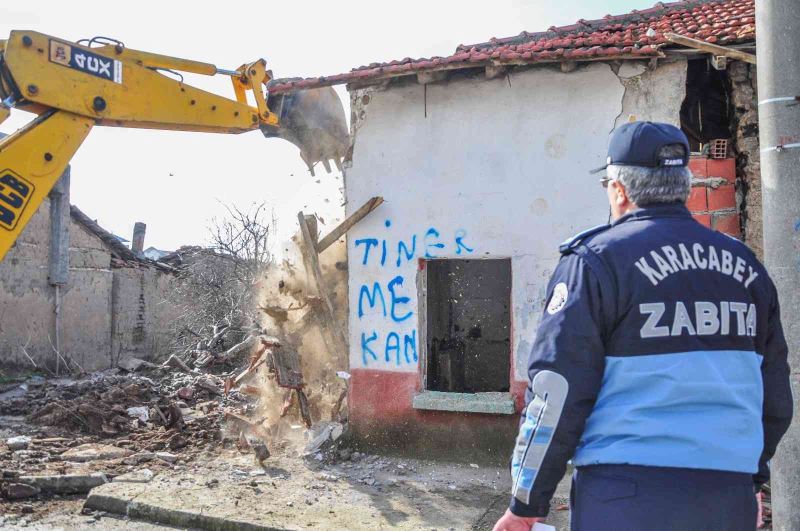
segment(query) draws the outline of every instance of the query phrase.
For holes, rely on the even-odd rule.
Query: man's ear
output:
[[[620,182],[616,180],[612,182],[614,186],[614,201],[618,207],[623,208],[627,206],[630,202],[625,187]]]

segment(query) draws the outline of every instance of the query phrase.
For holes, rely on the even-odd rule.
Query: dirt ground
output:
[[[218,517],[233,524],[232,529],[242,528],[246,525],[259,525],[266,529],[451,529],[488,530],[506,507],[510,486],[506,470],[466,465],[356,454],[348,460],[330,463],[311,458],[302,459],[292,456],[273,456],[261,467],[252,456],[232,450],[203,453],[188,462],[180,460],[145,483],[132,483],[116,480],[93,490],[88,499],[100,494],[119,500],[135,500],[138,504],[158,508],[149,510],[150,522],[105,511],[84,509],[86,496],[42,496],[36,499],[5,502],[0,510],[0,526],[4,529],[132,529],[189,528],[168,525],[175,511]],[[566,529],[567,512],[556,509],[566,501],[563,492],[554,502],[553,520],[561,530]],[[222,523],[197,522],[202,529],[228,529]],[[139,473],[147,467],[130,465],[131,472]]]
[[[45,379],[33,376],[0,389],[0,529],[309,529],[489,529],[507,506],[511,486],[507,469],[472,463],[452,463],[363,454],[348,447],[345,424],[316,420],[313,429],[306,429],[297,415],[288,414],[278,430],[260,432],[258,401],[243,394],[219,392],[208,375],[158,371],[146,376],[117,370],[76,379]],[[76,487],[77,492],[46,486],[31,492],[30,478],[71,478],[95,483]],[[568,486],[564,484],[555,500],[551,520],[561,530],[567,529],[568,512],[564,510]]]

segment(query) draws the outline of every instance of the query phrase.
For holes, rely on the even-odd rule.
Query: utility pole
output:
[[[784,330],[789,349],[789,359],[795,404],[794,422],[782,441],[771,464],[773,525],[775,531],[800,531],[800,419],[798,403],[800,396],[800,255],[800,106],[794,97],[800,96],[800,3],[796,0],[756,0],[757,64],[763,210],[765,264],[776,285],[781,304]]]

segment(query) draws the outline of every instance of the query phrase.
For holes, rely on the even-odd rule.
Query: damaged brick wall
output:
[[[740,216],[737,206],[737,196],[735,187],[736,179],[736,162],[734,158],[720,159],[710,159],[697,157],[691,159],[690,166],[693,176],[692,189],[686,206],[692,213],[694,218],[704,225],[737,238],[741,238]]]
[[[742,222],[744,241],[756,254],[759,258],[763,258],[763,242],[762,199],[760,169],[760,155],[758,121],[758,106],[756,72],[756,66],[734,60],[729,65],[728,71],[729,75],[734,137],[733,140],[736,159],[736,180],[737,200]]]
[[[741,239],[761,258],[763,252],[762,233],[762,209],[758,128],[758,106],[756,90],[756,67],[742,62],[735,61],[729,63],[724,85],[726,93],[720,96],[727,98],[729,109],[728,115],[731,143],[728,158],[720,159],[696,157],[691,160],[690,167],[694,176],[692,189],[687,205],[697,220],[709,227]]]

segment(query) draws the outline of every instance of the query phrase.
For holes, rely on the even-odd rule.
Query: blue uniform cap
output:
[[[638,121],[625,124],[615,129],[612,134],[609,143],[607,163],[602,167],[592,170],[591,174],[603,171],[610,165],[653,167],[684,167],[688,165],[690,150],[687,138],[680,129],[672,125],[664,123]],[[659,151],[662,147],[674,144],[682,144],[685,149],[685,156],[678,158],[665,158],[657,156]]]

